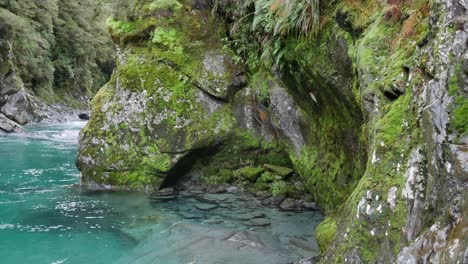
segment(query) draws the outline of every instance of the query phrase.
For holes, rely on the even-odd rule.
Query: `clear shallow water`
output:
[[[313,230],[323,217],[318,212],[291,213],[259,206],[257,202],[249,197],[233,194],[207,195],[185,192],[170,196],[168,200],[154,199],[148,194],[121,192],[89,192],[78,187],[79,174],[74,164],[79,130],[84,126],[83,122],[28,127],[32,134],[0,137],[0,249],[1,263],[157,263],[165,264],[178,263],[281,263],[317,255],[317,248]]]

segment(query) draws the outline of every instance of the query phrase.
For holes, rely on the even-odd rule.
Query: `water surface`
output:
[[[90,192],[79,188],[79,173],[74,164],[76,154],[78,132],[86,124],[81,121],[56,125],[39,125],[28,127],[32,134],[0,136],[0,249],[1,263],[157,263],[165,264],[178,263],[283,263],[317,255],[317,247],[313,230],[323,217],[317,212],[292,213],[261,206],[252,198],[237,194],[205,195],[196,193],[184,192],[169,196],[165,199],[154,199],[150,194],[122,192]]]

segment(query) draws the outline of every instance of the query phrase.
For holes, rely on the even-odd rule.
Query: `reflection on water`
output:
[[[284,263],[318,254],[313,234],[315,225],[321,220],[321,215],[315,212],[293,213],[262,207],[251,198],[235,194],[208,195],[186,192],[172,194],[164,199],[152,197],[143,193],[115,192],[91,192],[74,185],[79,182],[79,174],[74,165],[79,131],[85,123],[75,122],[66,124],[29,127],[30,134],[0,137],[0,249],[1,263],[220,263]]]

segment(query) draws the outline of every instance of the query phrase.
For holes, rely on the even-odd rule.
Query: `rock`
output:
[[[254,212],[251,214],[255,217],[253,218],[261,218],[265,217],[265,214],[264,214],[260,212]]]
[[[202,203],[204,204],[198,204],[194,205],[194,207],[200,210],[205,211],[210,211],[219,207],[217,205]]]
[[[202,216],[194,214],[187,212],[182,212],[181,215],[183,218],[188,219],[198,219],[203,218]]]
[[[270,220],[263,218],[254,218],[247,222],[247,225],[255,227],[265,227],[271,225],[271,224]]]
[[[229,197],[228,195],[218,194],[204,194],[204,195],[200,197],[200,200],[212,203],[218,203],[226,201]]]
[[[208,186],[207,191],[208,193],[217,194],[223,193],[227,192],[227,190],[225,186],[219,185],[215,185],[217,186]]]
[[[287,198],[280,204],[280,208],[283,210],[287,211],[296,210],[300,210],[302,209],[302,205],[301,201],[295,200],[291,198]]]
[[[196,195],[203,194],[205,193],[203,191],[195,190],[190,190],[189,193],[192,194]]]
[[[235,64],[232,60],[230,54],[223,50],[212,50],[205,53],[203,61],[203,67],[200,67],[200,75],[198,75],[197,86],[204,91],[213,96],[224,100],[228,100],[241,89],[246,86],[246,80],[242,68]]]
[[[159,201],[157,200],[162,201],[173,200],[177,198],[177,196],[173,195],[163,195],[159,196],[155,195],[150,197],[152,198],[150,199],[154,200]]]
[[[230,186],[226,188],[227,192],[232,193],[236,192],[238,189],[238,187],[236,186]]]
[[[298,256],[284,250],[273,234],[266,234],[260,237],[258,232],[218,228],[208,225],[199,225],[183,223],[179,223],[169,228],[167,232],[155,232],[140,243],[127,255],[115,263],[122,264],[135,262],[136,259],[140,263],[156,263],[160,260],[174,260],[169,263],[202,263],[206,264],[221,263],[229,264],[248,263],[260,263],[277,264],[293,263]],[[174,257],[174,252],[178,253]]]
[[[247,213],[245,214],[240,214],[235,216],[235,219],[243,221],[247,221],[255,218],[256,217],[252,214]]]
[[[7,117],[0,113],[0,132],[9,133],[26,133],[26,131],[22,126],[11,120],[7,118]]]
[[[398,187],[393,186],[388,190],[387,201],[392,211],[394,211],[396,206],[396,195]]]
[[[302,207],[307,210],[316,210],[318,211],[319,209],[316,203],[312,202],[303,202]]]
[[[271,192],[269,191],[257,191],[255,194],[256,197],[261,198],[267,198],[271,197]]]
[[[235,218],[236,219],[243,221],[246,221],[251,220],[255,218],[261,218],[265,217],[265,214],[258,212],[254,212],[252,213],[247,213],[236,215]]]
[[[311,252],[315,250],[311,241],[304,240],[299,238],[294,237],[289,239],[289,243],[290,245],[301,249],[305,251]]]
[[[247,233],[243,231],[235,233],[232,237],[231,237],[227,239],[228,241],[240,243],[250,247],[257,248],[263,248],[264,246],[262,243],[258,242],[256,242],[250,239],[248,233]]]
[[[157,195],[173,195],[175,192],[174,188],[166,188],[162,189],[158,191],[157,190]]]
[[[314,257],[316,258],[312,257],[311,257],[309,258],[299,260],[296,264],[313,264],[319,262],[320,258]]]
[[[90,116],[88,114],[84,113],[80,114],[77,116],[82,120],[89,120],[90,118]]]
[[[283,196],[274,196],[269,198],[268,198],[261,201],[262,204],[265,205],[278,206],[284,201],[285,197]]]
[[[264,172],[264,169],[257,167],[250,166],[242,168],[239,172],[240,174],[244,179],[245,179],[251,182],[255,182],[260,175]]]
[[[27,91],[24,88],[13,94],[5,96],[4,100],[6,103],[0,108],[0,112],[2,113],[10,119],[22,125],[35,120],[33,115],[34,107],[29,99]]]
[[[208,224],[219,224],[223,222],[224,222],[223,218],[219,217],[220,216],[216,216],[211,218],[201,221],[203,222],[201,223]]]
[[[294,170],[285,167],[268,164],[266,164],[262,167],[266,170],[274,173],[280,176],[284,179],[290,176],[294,173]]]
[[[172,188],[165,188],[155,192],[151,195],[151,199],[154,200],[172,200],[177,198],[177,196],[174,189]]]
[[[279,121],[282,130],[286,136],[292,143],[295,149],[295,153],[299,155],[301,149],[305,144],[302,128],[301,130],[301,118],[303,118],[303,113],[298,105],[293,98],[288,92],[286,88],[276,81],[269,81],[270,86],[269,89],[271,104],[272,111],[275,115]]]

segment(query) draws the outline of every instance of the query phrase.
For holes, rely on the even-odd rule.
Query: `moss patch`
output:
[[[318,225],[315,230],[317,242],[318,242],[319,248],[321,252],[324,252],[327,247],[335,234],[337,227],[336,221],[332,218],[328,217]]]

